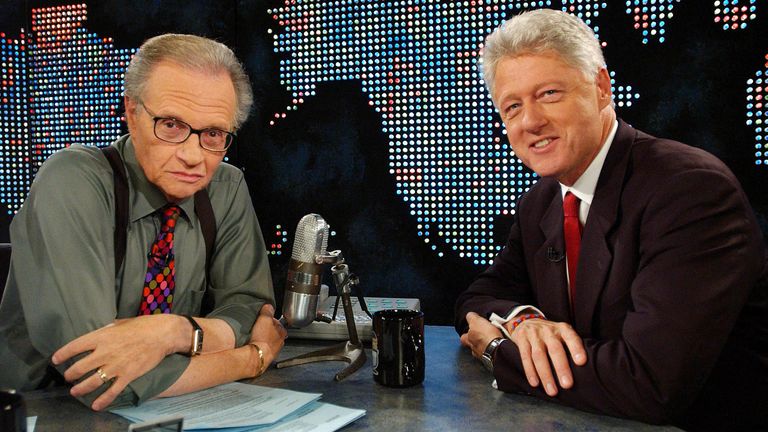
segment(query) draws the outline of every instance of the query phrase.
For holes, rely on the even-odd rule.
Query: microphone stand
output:
[[[358,277],[349,273],[349,268],[345,263],[340,251],[334,251],[326,255],[317,256],[315,261],[319,264],[334,264],[331,269],[334,282],[343,305],[349,337],[348,341],[326,348],[314,351],[275,363],[278,369],[309,363],[323,361],[343,361],[349,364],[335,375],[335,381],[341,381],[356,371],[367,361],[364,349],[357,332],[351,300],[351,287],[359,283]]]

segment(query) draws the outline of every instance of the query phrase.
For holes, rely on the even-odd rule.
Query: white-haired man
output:
[[[500,390],[527,393],[584,410],[656,423],[674,423],[687,428],[704,429],[722,426],[738,430],[766,427],[768,360],[768,292],[765,244],[747,199],[735,177],[719,160],[703,151],[673,141],[654,138],[618,120],[612,104],[611,83],[599,43],[590,28],[579,19],[561,11],[542,9],[521,14],[506,22],[487,39],[483,54],[483,75],[506,129],[513,152],[542,178],[519,201],[507,245],[494,262],[457,300],[456,327],[464,344],[491,369]]]
[[[24,389],[38,388],[61,376],[73,385],[70,392],[97,411],[120,403],[140,403],[150,398],[180,394],[261,374],[282,348],[286,332],[274,317],[274,297],[262,234],[241,171],[221,161],[253,104],[250,83],[235,55],[223,44],[198,36],[167,34],[147,40],[133,58],[125,74],[125,112],[129,133],[111,144],[120,158],[114,168],[100,149],[74,145],[51,156],[38,173],[28,197],[11,226],[13,250],[10,273],[0,311],[0,386]],[[127,208],[120,209],[115,172],[125,170]],[[209,201],[209,217],[197,213],[202,201]],[[204,298],[211,304],[210,313],[200,316]],[[122,229],[117,221],[123,210],[127,216]],[[207,245],[205,228],[215,239]]]

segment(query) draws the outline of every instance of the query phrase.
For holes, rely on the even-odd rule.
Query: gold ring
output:
[[[105,384],[109,383],[110,380],[105,372],[100,368],[99,367],[96,371],[96,373],[103,382]]]

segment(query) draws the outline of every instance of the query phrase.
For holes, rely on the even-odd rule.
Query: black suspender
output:
[[[101,149],[113,169],[115,205],[115,228],[114,232],[115,262],[115,272],[117,273],[124,260],[127,246],[127,230],[129,215],[129,204],[127,176],[123,162],[117,148],[110,145]],[[206,249],[206,280],[210,280],[210,266],[217,228],[214,214],[207,191],[203,189],[194,194],[194,206],[195,212],[200,222]],[[203,312],[212,310],[211,296],[205,295],[203,302]]]
[[[116,148],[112,146],[108,146],[101,149],[111,166],[113,171],[113,187],[115,199],[115,219],[114,242],[115,272],[117,274],[124,259],[127,245],[126,243],[129,212],[128,203],[129,203],[127,177],[120,154]]]

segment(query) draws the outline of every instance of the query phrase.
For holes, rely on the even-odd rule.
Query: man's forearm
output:
[[[230,325],[225,320],[214,318],[204,318],[194,317],[193,319],[202,327],[204,334],[203,353],[211,353],[231,349],[235,347],[235,337],[234,332]],[[188,321],[186,324],[187,328],[188,342],[191,348],[192,327]]]
[[[248,343],[240,348],[225,350],[193,357],[185,371],[174,384],[157,396],[160,397],[167,397],[179,395],[204,389],[218,385],[257,376],[264,372],[269,363],[267,358],[263,359],[263,366],[257,349]]]

